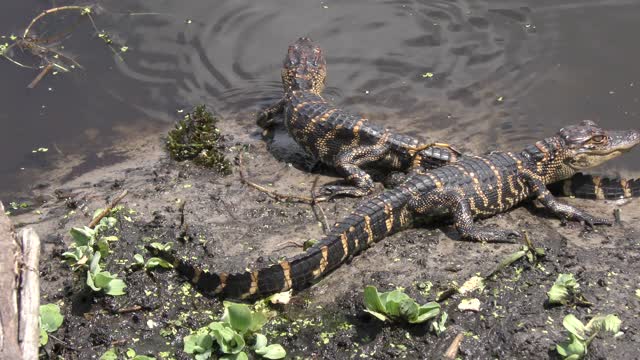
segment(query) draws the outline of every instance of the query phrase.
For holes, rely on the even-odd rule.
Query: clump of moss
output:
[[[207,111],[205,105],[200,105],[192,112],[188,114],[176,124],[174,129],[169,132],[166,145],[171,157],[178,161],[191,160],[196,164],[215,169],[220,173],[226,175],[231,174],[231,163],[225,158],[224,153],[223,137],[220,133],[220,129],[216,126],[219,119],[213,116],[211,112]]]

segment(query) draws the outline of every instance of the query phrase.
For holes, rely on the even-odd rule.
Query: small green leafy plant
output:
[[[213,322],[208,325],[197,330],[184,338],[184,352],[194,355],[195,359],[200,360],[211,359],[215,354],[220,355],[219,359],[238,360],[249,359],[245,351],[248,340],[254,344],[251,346],[257,355],[269,359],[280,359],[286,357],[286,352],[282,346],[278,344],[267,345],[267,337],[258,333],[268,320],[267,312],[259,310],[253,311],[247,305],[225,302],[225,310],[220,322]]]
[[[114,236],[105,236],[104,233],[114,228],[117,222],[116,218],[109,216],[103,218],[93,229],[85,226],[81,228],[76,226],[70,230],[70,234],[74,240],[70,247],[69,251],[62,254],[66,262],[71,266],[74,271],[87,270],[87,277],[86,282],[89,287],[95,291],[102,291],[108,295],[116,296],[124,294],[125,283],[115,275],[101,269],[100,260],[105,257],[111,252],[109,242],[118,241],[118,237]],[[102,210],[97,210],[94,216],[97,216]]]
[[[373,286],[367,286],[364,291],[364,300],[366,311],[382,321],[390,320],[397,321],[405,321],[414,324],[421,323],[436,317],[440,312],[440,305],[435,302],[430,302],[423,305],[418,305],[416,301],[400,290],[395,290],[388,292],[378,293],[377,289]]]
[[[205,105],[201,105],[196,107],[194,111],[188,114],[176,124],[174,129],[169,132],[166,145],[171,157],[175,160],[179,161],[190,160],[197,164],[217,170],[221,174],[227,175],[231,173],[231,165],[224,155],[223,137],[220,133],[220,129],[217,126],[219,119],[213,116],[211,112],[207,111]]]
[[[574,276],[575,275],[568,273],[570,274],[559,274],[558,277],[552,287],[547,293],[550,304],[567,304],[571,303],[579,305],[591,305],[579,291],[579,285]]]
[[[597,316],[592,319],[585,325],[573,315],[569,313],[563,320],[563,325],[569,333],[569,337],[566,341],[556,345],[556,349],[559,355],[566,360],[573,360],[582,359],[587,353],[587,349],[592,340],[596,337],[601,330],[604,330],[615,335],[619,332],[621,321],[616,315],[611,314],[602,316],[602,315]]]
[[[43,305],[40,305],[39,310],[40,342],[40,346],[45,346],[48,342],[48,333],[52,333],[58,330],[61,325],[63,321],[63,317],[61,314],[59,306],[55,304],[47,304]]]

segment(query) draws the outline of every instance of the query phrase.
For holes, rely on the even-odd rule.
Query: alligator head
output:
[[[288,53],[284,60],[282,72],[282,79],[285,92],[296,90],[305,90],[320,94],[324,88],[326,77],[326,62],[321,49],[308,38],[303,37],[298,39],[296,42],[289,46]]]
[[[594,121],[586,120],[578,124],[565,127],[560,130],[555,137],[538,142],[536,146],[545,156],[539,161],[548,163],[540,163],[541,175],[545,176],[551,182],[565,179],[582,170],[594,167],[614,158],[630,150],[640,143],[640,130],[627,130],[619,131],[602,129]]]

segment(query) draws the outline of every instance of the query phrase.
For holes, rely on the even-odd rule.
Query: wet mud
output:
[[[565,199],[572,204],[613,218],[613,208],[621,209],[621,224],[586,232],[579,224],[562,224],[533,203],[480,222],[484,224],[527,231],[535,246],[544,248],[547,254],[536,266],[522,259],[493,276],[482,290],[465,296],[456,294],[441,302],[442,310],[448,312],[447,331],[436,337],[427,324],[413,325],[383,323],[364,312],[363,289],[368,284],[386,292],[400,286],[420,303],[434,300],[438,293],[465,282],[474,275],[491,273],[506,256],[519,250],[521,245],[485,244],[460,241],[453,227],[443,222],[430,223],[390,236],[342,266],[311,287],[296,294],[289,304],[276,306],[279,315],[265,327],[271,341],[283,344],[290,358],[319,359],[374,358],[439,359],[458,332],[465,334],[458,356],[463,359],[557,358],[554,346],[568,335],[562,326],[562,318],[570,313],[585,321],[596,314],[616,313],[623,321],[620,337],[597,337],[590,346],[588,359],[634,359],[640,344],[639,299],[636,294],[640,267],[639,212],[636,201],[617,202]],[[170,160],[163,148],[162,132],[138,141],[116,145],[126,160],[82,174],[68,181],[64,175],[32,190],[31,198],[46,199],[40,206],[12,217],[17,226],[32,225],[44,240],[41,268],[43,303],[61,302],[65,321],[46,349],[49,356],[60,355],[67,359],[93,359],[112,347],[165,358],[189,359],[182,351],[182,338],[220,315],[222,307],[220,300],[203,297],[173,270],[143,270],[134,266],[133,254],[149,257],[143,246],[151,241],[175,242],[177,251],[212,269],[230,271],[265,265],[284,255],[296,254],[304,241],[323,236],[321,222],[310,205],[278,201],[240,183],[237,164],[230,176],[221,176],[208,169]],[[69,228],[88,224],[95,209],[103,207],[124,189],[130,190],[118,219],[117,240],[106,263],[106,269],[121,276],[128,285],[125,296],[111,297],[92,293],[84,283],[84,277],[71,271],[59,256],[70,244]],[[227,157],[234,160],[244,148],[243,162],[250,179],[279,192],[308,196],[316,179],[319,185],[338,179],[323,169],[307,171],[309,160],[294,147],[279,160],[273,155],[273,141],[284,130],[277,127],[275,136],[227,136]],[[592,307],[548,306],[545,296],[559,273],[574,273]],[[330,225],[347,214],[359,201],[354,199],[340,199],[321,205]],[[481,305],[480,312],[462,312],[456,307],[464,297],[479,298]]]

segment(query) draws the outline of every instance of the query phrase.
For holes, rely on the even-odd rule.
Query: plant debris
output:
[[[223,144],[224,139],[217,125],[219,118],[213,116],[211,112],[207,111],[205,105],[201,105],[196,107],[194,111],[188,114],[176,124],[174,129],[169,132],[166,145],[171,157],[175,160],[180,161],[190,160],[199,165],[214,169],[224,175],[231,174],[231,163],[225,158],[224,153],[225,146]]]

